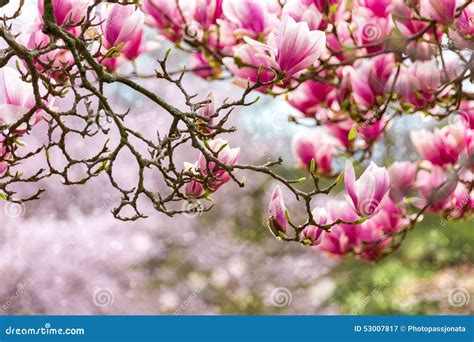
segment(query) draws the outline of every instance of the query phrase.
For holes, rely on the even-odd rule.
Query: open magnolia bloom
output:
[[[326,40],[324,32],[316,30],[310,31],[307,22],[296,22],[292,17],[288,16],[283,19],[275,36],[270,37],[270,45],[261,43],[245,36],[246,42],[261,51],[262,56],[266,56],[276,70],[283,72],[289,77],[313,65],[318,59],[324,51]]]
[[[97,178],[109,184],[117,203],[110,211],[115,218],[127,222],[161,214],[171,217],[192,213],[198,203],[201,213],[230,202],[229,207],[235,206],[228,195],[261,181],[263,202],[254,205],[262,218],[279,241],[297,243],[336,257],[351,255],[367,261],[376,261],[394,252],[427,213],[455,220],[470,219],[473,213],[474,123],[472,2],[468,1],[279,0],[152,0],[112,2],[64,0],[40,0],[28,11],[28,26],[23,25],[24,2],[9,4],[0,18],[0,198],[16,204],[40,199],[45,179],[54,179],[78,188]],[[84,147],[77,153],[70,150],[79,145]],[[266,198],[265,188],[275,189]]]

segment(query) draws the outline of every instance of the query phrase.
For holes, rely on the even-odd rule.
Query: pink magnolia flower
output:
[[[320,107],[325,101],[329,93],[333,88],[332,86],[326,83],[310,81],[306,81],[299,86],[295,91],[290,92],[288,98],[288,102],[294,107],[301,111],[306,116],[310,117],[314,117],[317,111]]]
[[[377,141],[382,138],[382,134],[386,125],[387,121],[386,117],[382,117],[381,119],[377,119],[373,114],[369,112],[368,115],[369,118],[360,126],[358,128],[358,132],[365,140],[370,141]]]
[[[215,77],[217,77],[219,73],[219,70],[211,66],[202,52],[192,53],[190,57],[189,66],[190,70],[193,70],[193,73],[200,77],[205,79]]]
[[[462,101],[460,106],[458,116],[455,118],[459,119],[460,123],[464,125],[466,127],[472,129],[470,130],[474,130],[474,101]]]
[[[259,79],[261,83],[272,81],[275,77],[275,73],[270,70],[271,64],[269,60],[259,55],[255,47],[246,44],[242,44],[234,48],[234,55],[237,59],[229,57],[223,58],[223,62],[232,73],[239,78],[253,82],[256,82],[258,78],[258,74],[260,66],[264,67]]]
[[[54,8],[54,13],[56,21],[59,26],[69,27],[71,32],[75,34],[79,33],[79,27],[71,27],[78,25],[87,13],[87,8],[92,4],[91,0],[52,0],[52,4]],[[44,6],[43,1],[38,1],[38,10],[41,17],[43,16]]]
[[[7,147],[5,146],[4,141],[4,136],[0,134],[0,176],[8,169],[9,165],[7,161],[9,157],[10,154]]]
[[[342,121],[334,123],[328,123],[325,127],[328,133],[335,137],[346,149],[351,145],[351,141],[349,139],[349,133],[352,128],[356,126],[356,124],[352,119],[347,119]]]
[[[390,12],[391,7],[392,3],[392,0],[357,0],[358,5],[363,8],[371,12],[370,13],[370,14],[378,17],[386,17]]]
[[[143,12],[134,6],[128,5],[126,6],[117,4],[113,4],[106,7],[103,16],[102,30],[104,37],[104,47],[108,49],[120,47],[120,52],[124,54],[128,60],[132,60],[139,56],[142,51],[142,45],[144,25],[144,16]]]
[[[465,184],[458,182],[454,191],[450,195],[446,202],[444,210],[448,212],[449,218],[453,218],[458,219],[464,217],[472,212],[474,208],[474,191],[469,192]]]
[[[20,73],[16,70],[7,66],[0,69],[0,124],[5,124],[10,125],[15,123],[21,119],[26,114],[35,107],[36,102],[32,86],[30,83],[22,81]],[[41,119],[41,112],[37,111],[33,116],[30,122],[35,125]],[[18,132],[23,134],[26,127],[26,124],[20,126]]]
[[[456,6],[456,0],[420,0],[420,13],[422,17],[429,19],[435,20],[447,25],[451,23],[454,19]]]
[[[208,180],[208,185],[211,191],[216,191],[220,187],[231,179],[231,177],[228,172],[214,162],[212,161],[207,163],[205,156],[201,153],[198,159],[197,167],[204,176],[213,177]],[[217,154],[217,159],[221,162],[228,165],[236,164],[240,154],[240,148],[230,148],[226,140],[220,139],[209,141],[210,150]]]
[[[244,38],[246,42],[254,46],[261,51],[270,61],[275,69],[279,71],[284,72],[287,76],[291,76],[313,65],[324,51],[326,39],[324,32],[315,30],[310,31],[307,22],[301,22],[297,23],[292,17],[287,16],[282,22],[276,35],[274,45],[263,44],[247,37]]]
[[[390,33],[391,27],[391,22],[387,18],[379,17],[364,17],[363,20],[359,20],[358,28],[357,33],[358,40],[360,45],[367,45],[366,49],[368,53],[378,52],[383,49],[383,44]]]
[[[413,189],[415,185],[415,181],[417,170],[417,166],[411,162],[405,161],[396,161],[388,168],[388,172],[391,186],[390,193],[390,197],[394,202],[398,202],[402,201],[405,196]]]
[[[160,33],[172,41],[178,41],[182,38],[184,25],[191,17],[194,10],[194,6],[192,6],[192,2],[180,0],[179,1],[161,0],[142,0],[143,7],[142,8],[147,16],[146,21],[149,26],[154,27],[159,30]]]
[[[392,201],[388,199],[379,213],[374,216],[366,221],[360,226],[367,228],[379,227],[374,230],[380,229],[383,234],[392,234],[398,232],[408,225],[410,221],[406,216],[406,212],[405,207],[401,204],[397,204]]]
[[[192,180],[186,184],[185,187],[185,193],[186,197],[192,198],[196,198],[201,196],[205,191],[205,190],[202,184],[195,180]],[[198,174],[198,170],[197,163],[193,164],[192,164],[185,162],[184,165],[185,170],[194,174]]]
[[[383,96],[386,92],[387,85],[394,68],[395,62],[393,54],[384,54],[373,58],[363,65],[362,66],[352,70],[350,77],[353,93],[354,100],[362,105],[363,108],[368,109],[372,108],[376,101],[376,96]]]
[[[287,2],[282,11],[282,17],[285,17],[287,15],[291,17],[298,22],[306,22],[311,30],[324,29],[326,25],[323,14],[317,8],[314,3],[307,5],[305,0],[296,0]]]
[[[442,209],[446,206],[447,200],[452,193],[456,189],[457,183],[457,178],[453,175],[447,175],[442,167],[437,165],[434,165],[427,161],[423,161],[421,168],[417,175],[416,181],[416,185],[419,190],[421,197],[414,199],[414,205],[421,208],[429,204],[428,210],[435,211]]]
[[[321,243],[315,248],[330,255],[337,258],[343,256],[353,249],[358,243],[357,230],[359,225],[342,224],[338,224],[331,227],[331,232],[324,234]],[[331,200],[327,202],[326,208],[328,212],[328,222],[330,223],[335,221],[339,218],[348,222],[352,222],[358,219],[358,215],[354,212],[346,201],[336,200]]]
[[[212,25],[217,23],[217,19],[221,18],[223,13],[222,4],[224,0],[195,0],[195,6],[193,16],[194,20],[200,24],[203,28],[207,30]]]
[[[333,6],[338,4],[341,3],[341,0],[310,0],[306,2],[314,2],[314,3],[319,11],[323,13],[327,13],[329,9]]]
[[[300,239],[304,242],[312,246],[316,246],[316,245],[320,244],[325,234],[325,230],[313,225],[308,225],[310,226],[305,227],[301,233]],[[317,224],[324,225],[327,223],[328,214],[325,208],[317,207],[312,211],[314,220]]]
[[[75,62],[72,54],[69,50],[61,49],[55,49],[39,56],[33,60],[35,65],[39,71],[50,74],[54,78],[60,80],[65,77],[63,70],[66,66],[70,66]],[[50,42],[50,37],[42,32],[42,23],[36,23],[31,26],[31,32],[26,43],[26,47],[31,50],[45,48]],[[50,66],[52,68],[47,70],[42,64]]]
[[[423,107],[430,101],[433,99],[433,94],[439,86],[441,82],[441,75],[434,59],[426,62],[416,61],[408,67],[402,68],[396,85],[395,90],[411,104],[418,108]]]
[[[384,204],[388,196],[390,185],[388,171],[383,167],[378,167],[375,163],[371,162],[369,166],[362,174],[358,180],[356,181],[354,169],[351,162],[347,159],[345,169],[345,176],[344,178],[346,191],[348,195],[348,200],[358,214],[362,216],[369,217],[377,214]]]
[[[200,122],[204,122],[211,127],[214,123],[214,118],[212,117],[215,113],[214,101],[214,97],[212,91],[210,91],[206,99],[208,102],[207,104],[197,110],[197,115],[201,116],[203,118],[198,118],[199,123]],[[208,127],[203,125],[202,127],[198,127],[200,128],[202,132],[207,133],[211,132],[211,128]],[[207,117],[208,121],[205,121]]]
[[[321,174],[329,174],[332,170],[332,163],[335,150],[335,144],[329,136],[319,131],[312,134],[302,134],[296,135],[292,142],[292,148],[293,154],[301,168],[309,169],[311,163],[311,159],[315,161],[316,171]]]
[[[222,8],[225,18],[237,26],[237,28],[234,32],[238,37],[242,37],[244,35],[255,37],[267,31],[269,27],[269,19],[268,0],[249,0],[243,1],[223,0]]]
[[[474,3],[471,2],[461,13],[460,17],[456,20],[456,26],[457,28],[462,34],[467,35],[474,35]]]
[[[274,235],[278,237],[278,232],[283,232],[281,233],[286,234],[288,222],[286,216],[286,208],[281,190],[278,184],[274,189],[271,198],[268,211],[269,214],[268,223],[269,228]]]
[[[419,60],[420,61],[430,61],[436,52],[436,47],[429,43],[425,41],[413,41],[408,44],[406,48],[406,52],[410,59],[410,60],[415,61]]]
[[[460,155],[466,147],[466,140],[467,136],[466,129],[459,125],[451,125],[440,128],[435,128],[433,133],[427,130],[423,130],[415,132],[411,132],[411,139],[421,157],[436,165],[455,164],[458,160]]]

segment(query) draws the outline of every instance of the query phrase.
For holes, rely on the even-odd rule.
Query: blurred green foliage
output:
[[[338,306],[344,314],[371,315],[388,314],[386,315],[403,314],[419,315],[426,314],[465,314],[473,312],[473,299],[464,305],[458,307],[449,304],[449,294],[452,289],[461,288],[466,290],[472,295],[474,291],[474,253],[473,249],[474,233],[474,220],[459,222],[450,222],[444,225],[439,217],[429,216],[408,235],[400,250],[377,263],[371,264],[349,259],[344,261],[332,270],[332,275],[336,283],[336,289],[333,296],[328,300],[328,304],[332,304]]]

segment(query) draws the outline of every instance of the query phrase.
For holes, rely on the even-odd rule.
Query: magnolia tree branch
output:
[[[0,16],[0,66],[2,73],[0,112],[0,194],[5,201],[20,202],[38,200],[45,189],[39,188],[24,196],[17,187],[55,176],[66,185],[81,185],[103,174],[120,196],[120,204],[111,211],[116,218],[125,221],[146,218],[139,204],[144,198],[159,212],[171,216],[197,210],[210,211],[213,205],[202,206],[230,180],[242,188],[245,184],[237,171],[265,174],[278,184],[270,198],[268,227],[279,240],[297,242],[336,256],[354,254],[365,260],[376,260],[394,252],[426,211],[457,219],[470,217],[474,208],[472,170],[474,106],[468,84],[473,77],[473,7],[469,2],[441,1],[438,7],[429,2],[421,5],[397,1],[378,7],[362,0],[359,4],[337,0],[286,3],[270,0],[260,2],[200,0],[190,1],[69,1],[39,0],[37,21],[29,31],[21,34],[14,28],[22,13],[23,1],[8,15]],[[239,163],[241,149],[229,146],[223,135],[238,134],[238,127],[230,126],[229,121],[239,107],[252,107],[259,99],[255,93],[286,100],[302,114],[287,115],[290,123],[312,128],[293,138],[293,155],[308,177],[288,179],[277,170],[284,165],[282,157],[257,165]],[[409,115],[423,115],[442,123],[443,128],[411,135],[421,159],[415,163],[408,161],[391,163],[388,171],[372,162],[357,180],[355,169],[373,160],[375,146],[391,143],[387,139],[393,122]],[[121,112],[106,92],[111,84],[121,84],[136,96],[148,100],[168,117],[169,126],[157,128],[152,138],[130,125],[131,110]],[[190,56],[190,64],[180,70],[170,70],[171,48],[156,63],[154,73],[144,74],[135,69],[127,73],[119,68],[149,51],[144,33],[146,25]],[[212,94],[194,94],[184,78],[189,72],[210,80],[232,79],[243,88],[238,98],[217,103]],[[184,99],[182,106],[172,105],[141,81],[155,79],[167,83]],[[125,186],[117,176],[120,154],[130,155],[138,171],[132,178],[134,184]],[[84,158],[71,154],[69,144],[72,138],[94,141],[93,153]],[[41,127],[46,127],[42,145],[35,148],[24,146],[22,138]],[[289,193],[301,206],[296,220],[291,217],[284,193]],[[44,166],[25,175],[22,166],[34,158],[43,158]],[[182,165],[179,156],[184,149],[195,152],[196,158]],[[346,161],[344,173],[334,165],[336,159]],[[336,195],[343,181],[346,198]],[[21,100],[13,92],[23,92]]]

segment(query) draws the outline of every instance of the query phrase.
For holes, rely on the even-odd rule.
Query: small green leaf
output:
[[[344,172],[341,172],[338,176],[335,182],[336,184],[340,184],[344,178]]]
[[[355,127],[351,128],[351,129],[348,134],[348,138],[351,142],[352,141],[357,137],[357,129],[358,128]]]
[[[291,220],[290,214],[287,208],[285,208],[285,216],[288,221],[292,221]]]
[[[315,160],[313,159],[315,158],[311,159],[310,165],[310,169],[309,169],[311,174],[314,174],[316,167]]]
[[[359,219],[355,221],[355,224],[360,224],[366,221],[367,219],[367,217],[360,217]]]
[[[1,191],[0,192],[0,199],[2,199],[6,201],[7,199],[7,195]]]

